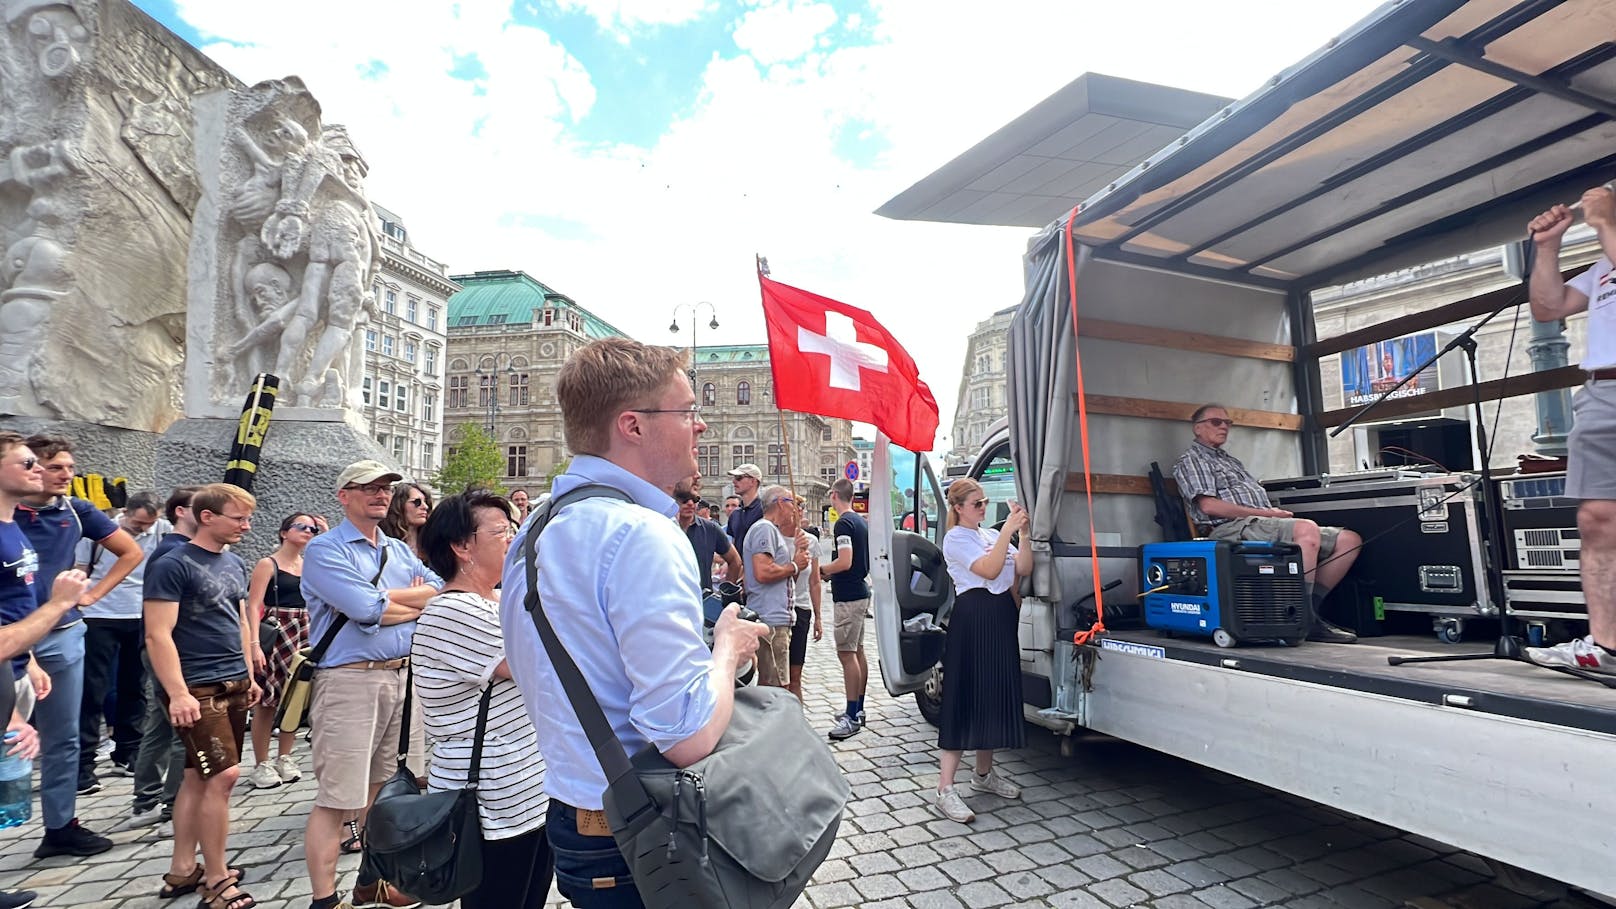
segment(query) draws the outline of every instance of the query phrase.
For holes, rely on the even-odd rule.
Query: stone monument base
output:
[[[128,492],[152,489],[158,455],[159,433],[96,424],[39,417],[5,415],[0,417],[0,430],[16,432],[26,437],[40,433],[63,436],[73,442],[78,474],[100,474],[108,479],[125,478]]]
[[[251,562],[273,550],[278,544],[278,527],[284,516],[297,512],[323,515],[333,527],[343,518],[335,493],[335,478],[346,465],[366,458],[392,464],[392,458],[366,433],[345,422],[283,421],[277,411],[269,426],[253,487],[258,503],[251,531],[234,550]],[[179,485],[221,482],[239,424],[237,420],[188,418],[175,422],[156,445],[155,487],[163,494]]]

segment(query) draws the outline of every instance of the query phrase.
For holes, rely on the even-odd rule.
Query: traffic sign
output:
[[[857,482],[860,475],[859,465],[857,461],[849,461],[844,468],[844,473],[847,479],[851,482]]]

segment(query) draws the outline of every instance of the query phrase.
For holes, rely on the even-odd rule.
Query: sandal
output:
[[[200,863],[193,867],[193,872],[188,875],[176,875],[172,873],[166,873],[162,875],[163,885],[158,894],[160,899],[168,900],[195,892],[203,886],[203,869]],[[232,867],[228,869],[232,883],[239,883],[244,877],[244,869]]]
[[[341,841],[340,850],[342,854],[353,855],[361,854],[363,850],[361,835],[355,820],[350,819],[345,822],[351,835]]]
[[[255,898],[248,892],[238,887],[235,877],[227,876],[216,885],[210,887],[204,883],[201,887],[201,898],[197,909],[254,909],[257,904]],[[232,889],[236,891],[234,895],[226,896],[226,892]]]

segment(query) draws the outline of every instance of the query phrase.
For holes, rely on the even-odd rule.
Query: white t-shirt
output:
[[[1616,273],[1609,259],[1603,256],[1584,272],[1567,282],[1567,286],[1584,294],[1588,299],[1587,351],[1580,367],[1587,370],[1616,367]]]
[[[943,542],[944,554],[956,596],[973,589],[987,589],[990,593],[999,594],[1007,592],[1015,581],[1014,555],[1018,551],[1013,544],[1008,546],[1005,563],[998,575],[991,580],[983,578],[971,570],[971,565],[988,552],[998,539],[999,533],[991,528],[979,525],[974,531],[958,525],[948,531]]]
[[[803,530],[798,530],[798,539],[808,538],[810,544],[808,549],[809,559],[809,566],[801,572],[793,591],[793,605],[795,609],[808,612],[812,611],[811,587],[813,570],[820,564],[818,541],[814,539],[812,535]]]
[[[508,839],[540,828],[545,820],[549,800],[544,787],[545,765],[520,691],[511,679],[493,678],[493,671],[506,656],[497,603],[470,593],[456,591],[433,597],[416,623],[411,652],[415,692],[420,701],[425,731],[431,750],[429,790],[436,791],[464,788],[467,780],[482,689],[490,683],[494,686],[484,738],[478,793],[480,823],[485,839]]]

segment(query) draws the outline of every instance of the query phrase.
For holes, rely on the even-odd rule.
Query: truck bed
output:
[[[1474,711],[1616,735],[1616,689],[1520,661],[1493,659],[1389,666],[1388,656],[1426,656],[1492,653],[1492,642],[1441,643],[1428,636],[1367,637],[1352,645],[1310,643],[1293,648],[1276,645],[1250,644],[1224,650],[1206,639],[1170,636],[1146,630],[1113,633],[1111,639],[1164,648],[1167,658],[1219,666],[1232,659],[1245,671],[1444,706],[1461,706]]]

